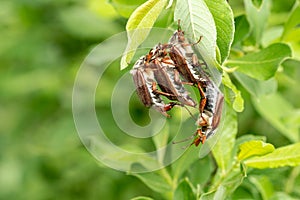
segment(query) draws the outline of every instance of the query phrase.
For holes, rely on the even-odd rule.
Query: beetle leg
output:
[[[200,43],[201,39],[202,41],[203,36],[200,36],[197,42],[190,45],[192,45],[193,46],[199,43]]]
[[[180,82],[183,84],[193,86],[194,84],[195,83],[187,82]]]
[[[201,129],[197,129],[196,133],[195,133],[197,137],[195,139],[191,145],[195,144],[195,146],[198,146],[200,143],[200,141],[203,145],[206,140],[206,135],[202,133]]]
[[[169,65],[175,66],[176,65],[172,62],[170,62],[166,61],[171,59],[167,58],[164,57],[161,61],[162,62]]]
[[[165,111],[169,111],[170,110],[175,106],[178,105],[182,105],[179,103],[173,102],[169,102],[171,103],[165,105],[164,108]]]
[[[157,89],[157,85],[155,81],[154,83],[153,81],[152,86],[153,93],[160,95],[162,95],[168,97],[176,97],[176,95],[160,91]]]
[[[202,41],[203,36],[200,36],[197,42],[191,44],[187,43],[181,45],[186,46],[193,46],[199,43],[200,43],[201,39]]]
[[[201,117],[204,110],[204,108],[206,104],[206,96],[201,86],[201,82],[199,82],[198,81],[197,86],[199,90],[200,96],[201,98],[199,106],[199,110],[201,115]]]

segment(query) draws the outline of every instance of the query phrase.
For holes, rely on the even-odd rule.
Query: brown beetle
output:
[[[199,113],[199,117],[197,122],[195,123],[201,128],[198,128],[195,134],[196,134],[196,138],[194,140],[192,144],[195,144],[197,147],[201,141],[202,145],[205,141],[205,140],[214,135],[219,125],[222,113],[222,110],[224,102],[224,97],[223,95],[217,87],[212,88],[210,84],[207,88],[206,94],[207,98],[207,102],[203,112],[201,116]]]
[[[168,56],[168,52],[166,50],[166,46],[159,43],[159,44],[152,48],[149,52],[145,57],[145,63],[151,64],[152,68],[154,72],[155,78],[161,90],[161,94],[165,96],[171,100],[175,100],[178,101],[184,105],[195,107],[197,105],[192,98],[188,94],[188,93],[184,87],[182,82],[179,76],[179,72],[175,69],[175,64],[172,59]],[[159,91],[156,92],[160,93]]]
[[[180,79],[179,72],[175,69],[175,64],[172,59],[168,56],[166,50],[165,50],[163,45],[159,44],[152,49],[146,57],[146,58],[156,66],[154,69],[153,67],[155,79],[163,93],[161,94],[164,95],[171,100],[176,100],[185,105],[190,106],[195,108],[196,104],[192,98],[188,95],[188,93],[184,87],[182,82]],[[170,94],[172,95],[167,95]]]
[[[199,105],[199,110],[201,114],[204,109],[206,102],[206,98],[204,90],[206,86],[206,82],[208,81],[208,77],[203,73],[203,69],[201,69],[201,65],[197,57],[192,48],[194,44],[190,44],[185,38],[184,33],[181,28],[180,24],[180,20],[178,20],[178,29],[174,33],[170,39],[168,48],[169,50],[169,54],[171,58],[174,62],[176,66],[176,68],[184,79],[190,84],[192,84],[198,88],[201,98]],[[196,44],[200,42],[202,37],[200,37]]]
[[[154,73],[150,63],[145,63],[146,56],[143,56],[136,62],[133,68],[130,72],[133,76],[133,78],[135,85],[137,89],[137,94],[140,99],[145,106],[148,107],[152,107],[167,117],[170,117],[166,112],[170,110],[176,105],[179,103],[174,102],[168,103],[170,104],[165,104],[159,95],[160,95],[156,90],[155,86],[156,84],[154,78]]]
[[[192,83],[198,87],[201,97],[199,108],[199,117],[196,123],[201,128],[198,128],[195,134],[196,138],[194,140],[192,144],[198,146],[200,142],[204,143],[206,139],[213,135],[216,131],[219,124],[222,113],[222,109],[224,101],[224,97],[220,90],[211,80],[208,74],[206,64],[203,62],[200,63],[197,56],[194,52],[192,46],[200,42],[202,37],[194,44],[190,44],[186,39],[180,25],[180,19],[178,22],[178,28],[169,40],[170,56],[176,64],[177,69],[185,80]]]

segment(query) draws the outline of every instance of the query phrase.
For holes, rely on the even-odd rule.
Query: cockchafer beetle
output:
[[[174,68],[174,65],[172,65],[172,61],[170,58],[165,57],[162,62],[157,59],[152,62],[157,66],[154,70],[154,76],[160,88],[164,93],[170,94],[172,95],[164,95],[171,100],[175,100],[179,101],[182,105],[186,105],[188,106],[195,107],[196,105],[195,101],[190,97],[188,93],[185,89],[181,81],[179,76],[179,72]]]
[[[199,107],[199,117],[196,123],[199,127],[193,137],[195,137],[193,143],[197,146],[215,133],[220,122],[224,98],[223,95],[218,88],[210,79],[207,73],[202,66],[206,63],[200,63],[192,48],[193,44],[188,43],[184,37],[184,33],[181,29],[179,20],[178,25],[178,29],[173,35],[167,44],[159,44],[149,51],[147,55],[140,58],[136,63],[131,71],[133,75],[138,95],[141,100],[146,107],[153,107],[166,116],[170,116],[165,112],[171,109],[176,105],[181,105],[196,106],[195,102],[191,99],[183,86],[178,74],[179,74],[187,81],[186,84],[197,86],[201,97]],[[166,96],[168,98],[175,101],[166,105],[160,97],[160,95]],[[160,86],[161,92],[157,89],[156,84]],[[199,40],[197,43],[201,41],[201,36]]]
[[[196,123],[201,128],[198,128],[195,134],[196,134],[196,138],[194,140],[192,144],[195,144],[197,147],[201,141],[202,145],[208,138],[215,134],[220,123],[220,121],[222,114],[222,110],[224,102],[224,97],[220,90],[211,82],[207,85],[205,95],[206,93],[207,100],[202,116],[199,113],[199,117]]]
[[[154,70],[155,81],[156,80],[159,86],[162,91],[162,95],[164,95],[171,100],[177,100],[183,105],[194,107],[196,106],[196,104],[184,87],[179,75],[179,72],[175,69],[175,64],[172,59],[168,56],[162,44],[157,44],[154,48],[150,50],[149,54],[146,55],[147,61],[145,62],[153,62],[156,67],[152,70]],[[172,94],[170,95],[167,94]]]
[[[156,90],[155,85],[156,85],[154,77],[154,73],[153,68],[156,66],[152,66],[152,63],[145,63],[146,58],[147,57],[143,56],[136,62],[133,68],[130,72],[133,76],[133,78],[136,88],[137,94],[140,99],[146,108],[147,107],[152,107],[167,117],[171,117],[167,114],[167,111],[171,110],[174,106],[178,104],[179,103],[173,102],[168,103],[170,104],[165,104],[161,98],[159,93]]]
[[[184,105],[194,107],[197,105],[192,98],[188,94],[188,93],[184,87],[179,75],[179,72],[175,69],[175,65],[174,63],[167,54],[166,50],[165,50],[163,45],[159,43],[155,47],[150,50],[148,54],[140,58],[140,63],[137,62],[135,66],[139,65],[144,64],[143,67],[152,69],[154,73],[154,80],[155,78],[154,86],[156,86],[156,82],[159,86],[162,91],[155,90],[156,93],[165,96],[171,100],[175,100],[178,101]]]
[[[207,101],[202,114],[200,112],[199,115],[198,119],[195,124],[199,127],[193,135],[181,141],[175,142],[173,142],[174,144],[179,142],[183,142],[191,139],[194,138],[193,142],[189,145],[186,147],[193,145],[198,146],[201,142],[203,145],[206,140],[207,139],[215,134],[220,123],[220,121],[222,114],[222,110],[224,102],[224,97],[219,88],[215,86],[211,81],[210,84],[207,85],[205,93],[207,97]]]
[[[153,107],[164,115],[168,117],[170,116],[165,112],[172,109],[175,105],[196,107],[195,101],[189,96],[182,83],[179,77],[179,74],[174,67],[173,61],[168,57],[164,55],[157,55],[158,45],[151,50],[146,56],[142,56],[135,64],[131,72],[133,76],[134,81],[137,88],[137,93],[143,104],[147,107]],[[176,102],[171,102],[166,105],[160,97],[160,94]],[[161,90],[161,91],[158,90],[157,83]]]
[[[194,44],[190,44],[185,38],[184,33],[181,29],[180,20],[178,20],[178,29],[174,33],[170,39],[168,45],[167,49],[169,49],[169,54],[172,60],[174,61],[176,68],[187,83],[195,85],[198,89],[200,94],[201,99],[199,105],[199,110],[201,114],[204,110],[206,102],[206,98],[205,94],[204,89],[208,80],[208,78],[205,74],[197,57],[192,48]],[[200,42],[202,37],[200,37],[196,44]]]
[[[213,135],[216,131],[219,124],[222,113],[222,109],[224,101],[224,97],[219,89],[210,78],[207,71],[207,67],[204,62],[200,63],[197,56],[194,52],[192,46],[200,42],[202,37],[202,35],[197,42],[191,45],[186,39],[180,25],[180,20],[178,20],[178,28],[169,40],[170,56],[174,61],[176,65],[178,70],[185,80],[192,83],[198,87],[200,94],[201,98],[199,106],[199,117],[196,123],[199,127],[195,134],[196,138],[194,140],[192,144],[198,146],[200,142],[204,143],[206,139]]]

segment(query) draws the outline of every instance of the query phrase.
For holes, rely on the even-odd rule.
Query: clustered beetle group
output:
[[[224,99],[223,95],[219,89],[209,77],[210,77],[204,68],[206,64],[199,61],[192,47],[195,44],[190,44],[185,37],[180,25],[180,21],[178,21],[178,28],[166,44],[158,44],[150,50],[148,54],[139,58],[131,71],[136,88],[137,93],[144,106],[154,108],[165,116],[168,117],[167,111],[171,110],[175,105],[196,107],[197,105],[195,101],[190,97],[184,85],[189,85],[197,87],[200,95],[199,108],[199,116],[196,123],[198,127],[194,135],[194,139],[191,145],[194,144],[197,146],[211,136],[215,133],[220,121]],[[164,96],[171,101],[166,104],[161,97]],[[199,40],[196,44],[201,41],[201,36]]]

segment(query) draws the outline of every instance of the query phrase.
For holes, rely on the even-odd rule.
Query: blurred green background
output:
[[[1,65],[0,82],[1,93],[0,128],[1,157],[0,164],[0,199],[127,199],[143,193],[151,191],[140,183],[137,179],[112,169],[100,168],[93,158],[82,145],[75,128],[72,115],[72,90],[76,73],[85,57],[92,48],[106,38],[125,29],[126,19],[118,15],[111,6],[103,1],[55,0],[18,0],[14,1],[6,0],[0,2],[0,35],[1,39],[0,48],[0,61]]]
[[[2,0],[0,4],[0,61],[1,65],[0,82],[1,95],[0,124],[0,146],[1,150],[0,165],[0,199],[128,199],[139,195],[154,196],[153,192],[134,177],[128,176],[124,173],[100,166],[87,151],[80,141],[75,128],[72,115],[72,88],[76,73],[85,57],[93,47],[108,37],[125,30],[127,18],[134,9],[144,1],[129,1],[125,7],[118,1],[111,1],[118,12],[104,0],[91,0],[87,1],[73,0]],[[240,133],[253,133],[260,132],[277,133],[270,125],[259,117],[250,104],[246,104],[249,98],[244,94],[246,105],[245,113],[240,118]],[[284,1],[285,3],[275,3],[273,9],[279,9],[278,18],[273,18],[274,23],[282,23],[283,18],[291,8],[292,1]],[[236,15],[243,11],[242,1],[230,1]],[[284,146],[286,139],[276,133],[276,137],[269,141]],[[170,17],[163,15],[157,24],[163,26]],[[104,103],[98,109],[108,110]]]

